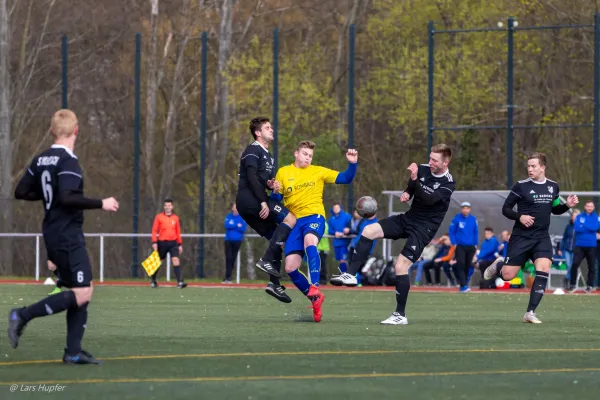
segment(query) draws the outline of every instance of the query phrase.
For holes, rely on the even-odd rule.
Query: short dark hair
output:
[[[255,140],[256,136],[255,132],[261,130],[263,125],[268,122],[270,122],[269,118],[265,117],[256,117],[251,120],[249,126],[250,132],[252,135]]]
[[[441,154],[444,160],[450,160],[452,157],[452,152],[451,148],[447,145],[442,143],[434,146],[431,148],[431,152]]]
[[[339,202],[334,202],[333,205],[334,206],[338,205],[341,206],[341,203]]]
[[[588,200],[583,204],[585,205],[589,203],[595,204],[593,200]]]
[[[484,231],[488,231],[493,233],[494,231],[492,227],[488,226],[486,227],[485,227]]]
[[[528,160],[537,159],[538,159],[540,165],[542,166],[546,166],[547,160],[546,156],[544,153],[540,152],[533,152],[535,153],[531,153],[528,157]]]
[[[171,203],[172,205],[173,201],[172,198],[168,198],[170,197],[166,198],[165,198],[163,202],[163,204],[166,203]]]

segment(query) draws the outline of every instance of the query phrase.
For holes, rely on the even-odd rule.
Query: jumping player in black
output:
[[[87,309],[93,292],[91,267],[86,248],[82,227],[84,218],[83,209],[99,209],[116,212],[119,206],[117,201],[112,197],[101,200],[85,198],[83,194],[83,182],[82,171],[77,158],[73,152],[74,145],[79,133],[76,115],[72,111],[63,109],[56,112],[51,121],[51,133],[54,137],[55,144],[34,158],[15,190],[15,197],[22,200],[35,201],[42,201],[45,212],[43,224],[43,235],[49,261],[57,266],[59,274],[58,286],[72,289],[48,297],[35,304],[18,309],[12,309],[9,315],[8,337],[13,348],[17,348],[20,338],[26,325],[33,319],[67,311],[67,339],[62,362],[69,364],[97,364],[101,362],[80,347],[88,317]]]
[[[484,273],[484,279],[489,280],[498,277],[508,281],[514,278],[524,264],[530,259],[534,262],[536,272],[534,281],[530,292],[530,298],[526,313],[523,318],[523,322],[537,324],[541,323],[535,313],[547,286],[548,274],[552,264],[553,250],[549,232],[551,214],[559,215],[565,213],[571,208],[578,204],[578,197],[574,195],[568,196],[566,204],[561,204],[559,196],[559,187],[557,183],[545,177],[545,172],[547,161],[544,153],[537,152],[531,154],[528,158],[527,167],[529,178],[518,182],[512,188],[502,208],[502,212],[505,217],[515,221],[514,227],[508,243],[508,252],[505,260],[498,260],[488,267]],[[517,211],[512,210],[516,204]]]
[[[274,160],[268,150],[269,144],[274,140],[274,133],[268,118],[262,117],[256,117],[250,122],[249,129],[255,141],[246,148],[241,157],[239,171],[239,183],[236,201],[236,207],[243,220],[260,235],[270,240],[269,246],[263,256],[255,266],[270,275],[270,281],[265,290],[268,294],[285,303],[291,302],[291,298],[287,294],[284,287],[280,284],[280,277],[282,253],[282,245],[297,222],[295,216],[286,209],[283,204],[267,196],[266,191],[268,189],[278,193],[279,183],[274,181],[275,173]]]
[[[407,325],[408,321],[405,314],[406,303],[410,287],[408,271],[413,262],[418,260],[424,248],[429,244],[436,234],[449,207],[451,195],[457,187],[448,169],[452,154],[450,148],[443,143],[432,147],[429,163],[418,166],[414,163],[409,166],[410,176],[407,189],[402,194],[400,198],[401,202],[407,202],[413,197],[412,204],[408,212],[383,219],[377,223],[366,226],[351,256],[351,261],[347,273],[340,276],[343,286],[357,286],[355,274],[361,266],[366,261],[374,240],[382,238],[395,240],[406,237],[406,243],[398,258],[395,266],[396,280],[396,311],[387,319],[380,323],[388,325]]]

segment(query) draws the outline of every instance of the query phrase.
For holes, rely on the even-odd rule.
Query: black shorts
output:
[[[70,288],[89,287],[92,280],[92,270],[88,254],[84,244],[71,246],[47,247],[48,260],[57,265],[58,277],[57,286]]]
[[[378,221],[384,233],[384,238],[396,240],[402,238],[408,239],[401,253],[406,258],[414,262],[420,258],[422,252],[435,236],[437,229],[432,229],[425,226],[419,222],[412,221],[404,214],[398,214]]]
[[[178,241],[175,240],[171,241],[157,241],[157,250],[159,254],[160,259],[163,260],[167,257],[167,253],[171,255],[171,258],[175,257],[179,257],[179,246]]]
[[[505,265],[514,266],[522,266],[530,259],[534,262],[539,258],[547,258],[551,260],[553,259],[553,248],[551,240],[549,236],[542,238],[529,238],[512,234],[509,240],[507,256],[504,262]]]
[[[259,214],[261,210],[261,206],[252,195],[252,199],[246,198],[244,196],[238,195],[236,201],[236,205],[238,212],[245,222],[261,236],[270,239],[278,225],[282,222],[290,211],[282,205],[284,204],[270,198],[267,201],[269,209],[269,216],[265,219],[260,218]]]

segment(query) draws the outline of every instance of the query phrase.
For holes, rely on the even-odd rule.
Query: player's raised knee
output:
[[[317,246],[319,243],[319,239],[316,235],[312,234],[307,234],[304,238],[304,244],[305,248],[309,246]]]
[[[379,223],[375,223],[367,226],[363,229],[362,236],[372,240],[374,239],[378,239],[383,237],[383,231],[380,224]]]
[[[300,268],[302,259],[300,255],[296,254],[289,254],[285,259],[285,270],[288,274]]]

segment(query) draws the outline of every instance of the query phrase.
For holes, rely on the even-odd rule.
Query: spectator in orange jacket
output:
[[[168,254],[170,254],[179,288],[184,288],[188,285],[183,280],[180,265],[179,255],[183,252],[180,223],[178,216],[173,213],[173,203],[172,199],[168,198],[164,200],[164,212],[160,213],[155,217],[152,230],[152,246],[154,250],[158,252],[161,260],[164,260]],[[157,271],[151,278],[151,287],[154,288],[158,287],[156,280]]]

